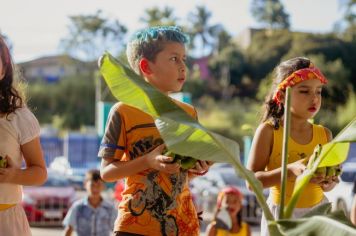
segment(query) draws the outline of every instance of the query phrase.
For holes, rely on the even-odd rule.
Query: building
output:
[[[245,50],[249,47],[252,42],[252,39],[254,35],[258,32],[264,31],[265,29],[250,28],[246,28],[238,34],[234,40],[237,45],[239,46],[244,50]]]
[[[43,57],[33,60],[17,64],[22,75],[26,80],[30,81],[39,80],[49,82],[56,82],[62,78],[70,76],[88,74],[90,71],[91,63],[84,62],[73,58],[67,55],[59,55],[55,56],[49,56]]]

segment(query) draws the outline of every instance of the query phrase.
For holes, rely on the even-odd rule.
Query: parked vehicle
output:
[[[44,226],[51,225],[49,226],[61,225],[63,219],[72,203],[75,199],[75,189],[65,177],[57,173],[53,172],[48,172],[48,178],[44,185],[40,186],[27,186],[23,188],[23,199],[22,204],[24,208],[26,215],[31,226]]]
[[[100,164],[97,160],[97,162],[91,162],[83,163],[83,165],[75,167],[71,165],[66,156],[58,156],[53,160],[49,167],[49,169],[61,174],[66,177],[75,188],[77,190],[84,190],[84,186],[83,184],[85,176],[85,173],[90,169],[98,169],[100,168]]]
[[[197,197],[197,204],[201,205],[204,211],[211,213],[215,212],[217,196],[220,190],[226,186],[233,186],[238,187],[244,196],[242,214],[244,220],[249,223],[256,224],[260,222],[262,214],[262,210],[257,202],[255,194],[247,188],[245,184],[245,180],[239,177],[231,166],[214,165],[210,169],[204,176],[200,176],[195,178],[191,181],[191,190],[193,194]]]

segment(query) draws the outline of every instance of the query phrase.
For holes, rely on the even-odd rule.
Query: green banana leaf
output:
[[[312,216],[319,215],[326,215],[331,213],[332,208],[332,204],[328,202],[320,205],[312,209],[301,217],[303,218],[312,217]]]
[[[356,230],[350,221],[346,217],[343,212],[339,211],[337,212],[333,212],[326,215],[316,215],[309,217],[290,220],[285,219],[277,221],[278,226],[280,231],[282,235],[295,236],[307,235],[322,236],[330,235],[331,236],[352,236],[356,235]]]
[[[332,166],[337,165],[343,163],[346,159],[349,152],[350,144],[350,142],[356,142],[356,116],[333,140],[329,143],[323,146],[322,151],[320,155],[321,160],[317,167]]]
[[[298,176],[294,187],[292,196],[289,202],[284,210],[284,217],[289,218],[292,214],[296,204],[302,192],[305,188],[313,176],[315,172],[318,167],[330,166],[334,166],[343,163],[346,159],[349,152],[350,144],[349,142],[356,142],[356,117],[330,142],[322,146],[322,150],[319,157],[317,157],[311,168],[304,171],[302,175]]]
[[[190,156],[196,159],[218,162],[229,162],[237,169],[241,177],[246,179],[255,193],[258,201],[265,214],[267,219],[274,220],[274,219],[266,203],[266,200],[263,194],[261,183],[255,178],[254,173],[247,169],[240,163],[239,152],[239,147],[236,142],[220,135],[209,131],[177,105],[167,96],[152,86],[127,67],[115,59],[109,53],[105,53],[99,61],[100,71],[112,93],[119,101],[137,108],[151,115],[155,120],[156,125],[168,149],[173,152],[185,156]]]
[[[324,236],[331,235],[338,235],[347,236],[356,235],[356,228],[345,214],[343,211],[330,212],[332,208],[331,203],[326,203],[314,208],[298,219],[281,219],[274,223],[278,225],[279,232],[283,235],[293,236],[306,235]]]
[[[322,150],[320,155],[321,160],[317,167],[333,166],[338,165],[344,162],[346,159],[348,155],[350,147],[350,143],[345,142],[337,142],[333,141],[329,143],[322,146]]]

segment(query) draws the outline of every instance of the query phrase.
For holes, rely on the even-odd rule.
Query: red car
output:
[[[54,225],[61,225],[63,219],[72,203],[75,199],[75,189],[65,177],[60,175],[56,173],[48,172],[48,178],[44,185],[38,186],[24,187],[23,192],[23,199],[22,204],[26,213],[29,222],[31,226]]]

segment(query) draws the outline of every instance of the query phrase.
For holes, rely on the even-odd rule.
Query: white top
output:
[[[40,135],[40,127],[38,122],[36,118],[33,114],[27,107],[23,107],[18,109],[13,113],[7,116],[0,117],[0,155],[4,157],[7,156],[11,159],[14,164],[15,168],[21,168],[23,161],[23,156],[21,152],[20,146],[27,143]],[[0,204],[14,204],[22,202],[22,186],[16,184],[0,183]]]

